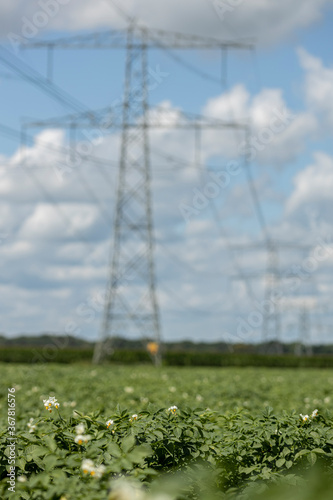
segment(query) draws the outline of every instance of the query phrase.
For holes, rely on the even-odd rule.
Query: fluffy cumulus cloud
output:
[[[313,56],[303,49],[301,47],[298,51],[300,63],[305,72],[305,83],[304,88],[306,101],[309,108],[312,112],[316,113],[321,117],[324,126],[333,127],[333,68],[327,68],[319,58]]]
[[[327,154],[322,152],[318,152],[314,154],[314,159],[313,163],[297,173],[294,179],[294,189],[286,204],[286,211],[288,215],[293,214],[304,214],[312,212],[316,212],[320,214],[321,220],[331,220],[331,215],[333,208],[333,201],[332,197],[333,187],[333,158]]]
[[[109,241],[111,229],[111,219],[114,194],[114,180],[111,174],[109,186],[93,166],[84,162],[80,165],[68,163],[64,134],[56,130],[46,130],[35,137],[33,142],[24,148],[19,148],[10,158],[1,158],[0,165],[2,208],[0,250],[2,269],[1,311],[7,313],[7,319],[2,328],[8,332],[33,331],[45,329],[63,331],[63,315],[58,312],[66,309],[66,305],[74,310],[76,301],[86,294],[91,280],[102,285],[105,281],[105,268],[109,247],[104,243]],[[7,300],[17,303],[15,308],[6,309]],[[98,204],[92,193],[98,193]]]
[[[296,30],[310,25],[322,17],[324,8],[331,3],[331,0],[282,0],[276,3],[269,0],[253,0],[249,2],[242,0],[183,0],[182,2],[157,0],[143,0],[139,2],[132,0],[125,0],[118,3],[129,15],[137,18],[141,23],[149,26],[171,30],[184,30],[184,19],[186,19],[186,30],[189,32],[218,37],[255,37],[260,44],[270,44],[284,39]],[[28,2],[24,0],[2,0],[0,7],[0,31],[4,37],[10,33],[22,36],[33,37],[43,30],[52,29],[66,30],[93,29],[124,26],[124,22],[110,0],[32,0]]]
[[[281,89],[263,89],[258,94],[253,96],[241,85],[237,85],[229,92],[209,100],[204,110],[205,114],[216,118],[227,117],[231,120],[246,123],[250,126],[251,131],[248,145],[246,145],[240,135],[233,135],[233,140],[228,140],[225,145],[225,150],[233,155],[245,153],[251,161],[255,160],[262,164],[284,165],[295,159],[304,148],[307,139],[317,131],[317,121],[315,115],[307,111],[296,114],[289,109],[282,95]],[[206,145],[210,150],[214,148],[213,142],[218,145],[216,134],[211,134]]]
[[[321,59],[317,58],[301,48],[298,51],[300,65],[304,72],[304,109],[296,112],[288,107],[280,88],[265,88],[255,95],[251,95],[247,89],[241,84],[236,85],[229,91],[208,100],[203,110],[204,114],[215,118],[241,122],[249,124],[251,131],[249,142],[249,146],[245,146],[241,133],[232,133],[225,141],[219,133],[219,140],[216,133],[210,133],[204,142],[205,152],[207,156],[215,152],[219,154],[217,149],[223,144],[224,153],[234,156],[240,153],[245,153],[251,160],[263,165],[285,166],[296,160],[309,144],[330,133],[333,126],[333,69],[324,65]]]

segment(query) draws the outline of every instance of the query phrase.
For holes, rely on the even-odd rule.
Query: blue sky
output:
[[[181,3],[125,0],[121,5],[144,26],[226,39],[256,39],[256,52],[232,51],[229,56],[227,88],[221,83],[221,57],[214,52],[180,51],[176,53],[184,60],[217,81],[210,81],[187,69],[162,50],[150,50],[149,69],[163,75],[149,97],[151,107],[164,104],[166,114],[176,121],[181,109],[222,119],[250,121],[254,139],[267,132],[277,112],[291,117],[255,154],[251,166],[261,208],[272,238],[317,247],[324,239],[327,254],[295,291],[285,291],[278,307],[285,308],[285,302],[294,304],[293,311],[284,312],[283,340],[295,340],[299,334],[297,325],[301,307],[307,307],[313,320],[311,335],[314,342],[329,342],[331,318],[327,311],[333,291],[329,278],[332,270],[332,221],[333,155],[331,139],[333,128],[332,2],[323,0],[280,2],[251,0],[234,7],[228,1],[188,0]],[[5,235],[1,244],[2,280],[0,284],[2,331],[9,335],[49,331],[64,333],[70,324],[75,324],[77,334],[95,340],[101,319],[101,307],[95,306],[106,284],[108,255],[112,240],[112,223],[119,152],[119,135],[109,133],[94,150],[94,156],[113,160],[107,167],[111,184],[104,183],[102,174],[90,163],[60,179],[57,167],[63,160],[60,149],[68,147],[68,138],[61,130],[44,129],[31,131],[35,139],[25,152],[29,175],[20,166],[19,141],[0,136],[1,233]],[[210,179],[207,172],[201,179],[195,170],[193,133],[153,131],[151,135],[157,282],[164,340],[239,340],[240,327],[258,308],[264,296],[266,251],[231,252],[230,244],[252,244],[263,239],[244,170],[234,176],[198,214],[184,221],[182,206],[192,206],[196,190],[203,191]],[[2,46],[42,75],[47,71],[45,50],[14,50],[13,36],[25,39],[27,21],[37,30],[29,40],[53,39],[126,26],[125,21],[107,0],[36,1],[5,0],[0,3],[0,33]],[[54,82],[90,109],[109,107],[121,97],[124,79],[125,52],[121,50],[57,50],[54,57]],[[0,81],[1,123],[19,131],[23,118],[42,120],[67,114],[71,111],[9,70],[0,60]],[[203,134],[201,157],[203,166],[211,166],[219,173],[231,161],[239,161],[238,152],[243,137],[214,132]],[[257,301],[251,302],[243,282],[230,279],[240,271],[242,275],[259,271],[262,277],[250,281]],[[281,251],[281,270],[304,262],[303,253]],[[39,12],[46,12],[46,4],[56,9],[43,28],[36,28]],[[260,341],[262,328],[250,326],[243,341]],[[185,162],[176,168],[157,152],[161,151]],[[222,20],[215,11],[217,5],[230,7]],[[327,328],[317,330],[318,317]],[[45,152],[43,141],[55,148]]]

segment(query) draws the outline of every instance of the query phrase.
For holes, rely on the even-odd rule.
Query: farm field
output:
[[[280,481],[296,486],[301,492],[302,477],[319,463],[325,472],[330,473],[333,462],[333,393],[333,371],[324,369],[212,368],[160,368],[145,366],[38,365],[2,364],[0,401],[1,419],[0,447],[1,469],[0,498],[25,499],[54,499],[165,500],[180,498],[248,498],[253,488]],[[16,476],[15,492],[8,490],[9,455],[8,440],[8,425],[14,427]],[[8,414],[15,417],[15,425],[7,419]]]
[[[117,404],[133,412],[145,409],[148,402],[160,408],[167,407],[171,405],[206,408],[221,411],[233,411],[243,407],[251,411],[258,411],[267,406],[273,407],[274,411],[291,410],[305,413],[311,410],[313,406],[321,410],[328,409],[333,410],[333,370],[317,369],[217,368],[183,368],[167,367],[157,370],[151,365],[133,366],[125,366],[58,365],[54,364],[34,365],[0,364],[2,392],[8,387],[16,387],[18,419],[27,417],[27,413],[35,415],[43,410],[38,403],[52,392],[62,403],[62,412],[69,417],[74,408],[86,412],[100,410],[106,412],[113,411]],[[5,404],[1,398],[1,405]]]

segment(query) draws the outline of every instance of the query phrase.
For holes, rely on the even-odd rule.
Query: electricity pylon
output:
[[[281,310],[280,299],[281,291],[280,289],[282,274],[279,263],[279,255],[278,251],[284,249],[286,250],[291,249],[304,251],[313,248],[309,245],[305,245],[289,242],[283,242],[269,238],[267,241],[244,245],[231,245],[232,250],[255,250],[264,249],[267,253],[265,269],[263,272],[247,273],[245,279],[256,278],[260,278],[264,277],[265,281],[264,288],[264,301],[261,308],[263,310],[262,327],[262,342],[266,344],[270,341],[276,342],[276,352],[280,354],[281,342]],[[244,280],[244,276],[241,277],[237,276],[234,278]]]
[[[52,54],[54,48],[126,48],[126,66],[125,89],[121,116],[118,109],[106,109],[107,117],[112,113],[112,120],[104,122],[103,130],[120,127],[122,132],[117,196],[113,234],[113,250],[103,319],[99,341],[96,345],[93,360],[97,364],[110,349],[112,337],[137,332],[144,338],[152,339],[159,347],[153,350],[156,364],[160,363],[160,343],[161,339],[159,313],[156,294],[156,285],[153,254],[153,223],[151,193],[151,176],[148,129],[152,127],[183,128],[190,128],[196,131],[206,128],[237,128],[246,129],[245,125],[234,122],[226,122],[188,114],[184,115],[176,124],[165,121],[165,109],[155,109],[154,117],[150,117],[148,102],[148,73],[147,48],[171,49],[220,49],[224,55],[227,48],[244,49],[253,49],[250,43],[226,42],[211,38],[186,35],[158,30],[152,30],[132,25],[125,31],[116,30],[90,35],[82,35],[50,42],[36,41],[24,47],[47,47]],[[105,110],[97,112],[91,111],[59,119],[30,124],[32,126],[58,125],[71,128],[88,127],[99,127],[105,115]]]
[[[109,332],[112,331],[114,336],[123,336],[124,332],[129,333],[134,325],[144,339],[152,336],[158,347],[155,356],[155,363],[160,365],[160,348],[161,338],[159,312],[156,294],[156,284],[153,255],[153,224],[151,190],[151,173],[147,122],[148,100],[148,73],[146,40],[143,36],[141,46],[133,44],[133,31],[128,31],[125,91],[124,100],[120,162],[114,227],[113,252],[110,274],[110,284],[107,293],[100,341],[96,345],[93,360],[96,364],[101,360],[109,339]],[[142,127],[130,127],[130,123],[142,121]],[[133,291],[129,291],[129,278],[131,279]]]
[[[299,313],[299,343],[306,346],[307,355],[312,355],[311,334],[311,324],[310,313],[313,307],[305,302],[301,306]]]
[[[275,242],[269,240],[267,243],[267,260],[265,277],[266,281],[264,299],[266,305],[273,302],[273,295],[276,290],[278,290],[280,283],[280,276],[278,252],[278,248]],[[271,333],[274,332],[273,337],[277,343],[276,345],[280,347],[281,333],[281,321],[279,300],[274,300],[274,307],[265,308],[265,313],[263,317],[263,343],[268,342],[272,337]]]
[[[311,332],[313,326],[319,326],[318,324],[314,324],[311,320],[311,315],[318,307],[318,300],[310,297],[302,296],[290,296],[292,297],[287,297],[282,305],[281,310],[288,312],[291,311],[298,311],[298,320],[295,326],[297,325],[298,333],[298,337],[295,342],[294,355],[301,356],[304,350],[309,357],[313,354]]]

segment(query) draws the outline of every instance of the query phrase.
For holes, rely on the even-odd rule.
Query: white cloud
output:
[[[248,108],[250,99],[250,95],[246,88],[242,84],[238,84],[229,91],[220,95],[220,96],[209,99],[203,111],[204,114],[211,117],[222,119],[222,117],[227,120],[237,120],[241,121],[248,118]]]
[[[96,165],[85,159],[81,161],[71,160],[71,151],[62,131],[58,130],[46,129],[35,136],[32,144],[19,149],[10,159],[0,158],[0,193],[2,200],[24,204],[43,202],[67,202],[86,203],[88,197],[92,202],[94,194],[98,193],[98,197],[105,205],[113,196],[113,189],[117,171],[113,164],[105,163]],[[101,144],[94,146],[91,154],[98,159],[111,156],[116,160],[118,156],[118,150],[115,146],[114,136],[105,136]],[[108,170],[103,177],[102,169]],[[89,191],[89,185],[93,186]],[[105,176],[109,179],[107,183]]]
[[[291,35],[295,30],[309,26],[322,17],[324,8],[331,4],[331,0],[282,0],[275,2],[268,0],[256,0],[240,2],[239,6],[230,9],[225,15],[221,16],[221,5],[229,5],[228,1],[210,0],[183,0],[182,2],[158,0],[143,0],[139,2],[132,0],[124,0],[119,3],[123,9],[136,18],[143,24],[153,27],[176,31],[185,31],[204,35],[229,38],[240,37],[255,37],[259,44],[268,44],[280,41]],[[124,22],[119,16],[108,0],[72,0],[68,1],[34,0],[2,0],[0,7],[0,33],[5,35],[11,32],[19,35],[36,32],[36,24],[40,26],[35,34],[36,37],[42,29],[57,29],[62,30],[93,29],[124,26]],[[47,4],[56,4],[51,14],[47,14]],[[44,18],[46,11],[46,19],[43,23],[43,16],[38,17],[38,13],[44,13]]]
[[[237,85],[228,92],[209,100],[203,111],[206,115],[250,124],[251,128],[250,146],[245,148],[244,135],[232,133],[224,143],[220,133],[210,133],[205,145],[207,149],[206,153],[218,152],[218,148],[223,149],[228,154],[234,156],[238,153],[246,152],[249,157],[263,165],[284,165],[295,159],[300,152],[304,149],[307,139],[316,132],[317,128],[316,116],[306,111],[295,114],[289,109],[283,98],[281,89],[264,89],[252,97],[243,85]]]
[[[294,189],[286,204],[286,212],[288,215],[295,214],[302,214],[309,213],[311,209],[319,213],[321,219],[331,219],[331,214],[333,210],[333,201],[332,197],[333,187],[333,158],[327,154],[322,152],[314,153],[314,163],[305,168],[297,173],[294,179]]]
[[[86,263],[84,266],[80,265],[66,266],[49,266],[45,274],[47,279],[54,281],[58,281],[67,283],[70,281],[72,285],[76,284],[78,282],[83,282],[101,280],[105,279],[105,269],[89,266]]]
[[[298,52],[300,63],[305,72],[305,95],[307,104],[310,110],[319,115],[322,121],[322,128],[328,125],[328,126],[333,127],[333,68],[329,68],[325,67],[320,59],[313,56],[303,49],[301,47]]]
[[[67,238],[76,238],[91,228],[97,222],[98,216],[98,212],[97,208],[91,205],[75,204],[60,204],[56,207],[51,204],[40,204],[36,205],[34,212],[26,219],[19,233],[20,237],[32,239],[54,239],[59,240]],[[66,217],[65,221],[62,214]]]
[[[10,258],[10,260],[20,259],[25,258],[23,259],[31,258],[34,250],[34,246],[32,242],[21,240],[13,243],[8,243],[1,248],[1,254],[3,258]]]

